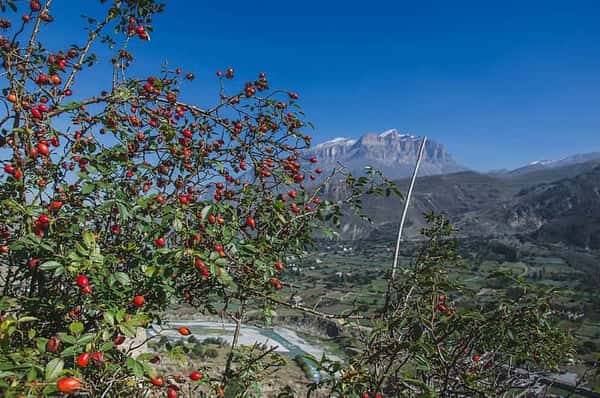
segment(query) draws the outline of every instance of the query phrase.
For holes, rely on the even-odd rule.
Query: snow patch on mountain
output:
[[[543,166],[551,164],[557,162],[553,160],[537,160],[529,163],[530,166],[538,165],[542,165]]]
[[[327,141],[319,144],[312,148],[320,148],[332,145],[341,144],[349,145],[353,145],[356,141],[357,140],[353,139],[342,137],[337,137]]]

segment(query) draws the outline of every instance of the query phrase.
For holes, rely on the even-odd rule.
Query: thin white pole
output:
[[[419,152],[415,167],[412,176],[411,180],[404,205],[404,207],[400,223],[397,239],[395,252],[391,278],[394,280],[396,275],[396,271],[398,266],[399,253],[400,249],[400,243],[402,239],[403,229],[413,189],[416,179],[418,172],[419,167],[422,159],[427,139],[427,137],[423,137],[422,141],[420,145]]]

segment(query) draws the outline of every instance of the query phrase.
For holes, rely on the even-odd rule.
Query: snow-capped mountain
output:
[[[600,152],[591,152],[589,153],[578,154],[555,160],[540,160],[531,162],[527,165],[516,169],[509,172],[509,174],[515,175],[519,175],[531,172],[531,171],[551,169],[571,165],[600,160]]]
[[[372,166],[384,172],[385,175],[391,178],[400,178],[410,176],[417,158],[422,137],[399,133],[396,129],[385,130],[380,134],[368,133],[357,139],[340,137],[321,143],[307,150],[307,156],[316,156],[319,161],[319,166],[326,170],[330,170],[341,164],[355,174],[361,174],[367,165]],[[428,139],[425,148],[424,157],[420,167],[419,176],[427,175],[444,174],[466,170],[466,169],[454,161],[441,144]]]

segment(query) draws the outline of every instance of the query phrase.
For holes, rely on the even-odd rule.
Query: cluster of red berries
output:
[[[178,386],[174,384],[170,384],[167,389],[167,398],[177,398],[177,394],[179,390]],[[150,383],[155,386],[160,387],[164,387],[166,383],[162,376],[155,376],[150,378]],[[200,372],[194,371],[189,374],[189,379],[193,381],[198,381],[202,380],[203,376]],[[183,383],[185,381],[183,377],[179,376],[175,376],[175,381],[179,383]]]
[[[87,276],[83,274],[79,274],[76,279],[76,283],[79,288],[81,289],[82,293],[87,294],[91,294],[92,292],[89,279]]]
[[[10,164],[6,164],[4,167],[4,171],[9,174],[13,176],[16,180],[20,180],[22,178],[22,174],[21,170],[16,168],[12,165]]]
[[[449,309],[446,304],[446,296],[444,295],[439,295],[438,298],[438,303],[437,307],[438,311],[439,311],[444,314],[449,312]]]
[[[204,277],[208,277],[211,275],[210,271],[202,259],[198,258],[197,257],[194,261],[194,266],[200,271],[202,276]]]
[[[37,236],[41,238],[43,237],[45,232],[47,232],[48,228],[49,228],[50,220],[49,216],[45,214],[42,214],[38,216],[38,217],[34,222],[34,232]]]
[[[149,40],[149,36],[144,26],[140,25],[138,25],[136,19],[132,17],[129,18],[128,29],[128,35],[131,36],[137,35],[140,39],[145,40]]]

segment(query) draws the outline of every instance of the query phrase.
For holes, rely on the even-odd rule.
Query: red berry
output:
[[[246,218],[246,225],[251,228],[254,229],[256,228],[256,222],[254,218],[250,216]]]
[[[34,117],[36,119],[40,119],[42,118],[42,114],[41,113],[37,108],[32,108],[30,112],[33,118]]]
[[[53,353],[57,353],[59,348],[60,342],[56,337],[51,337],[47,342],[46,346],[46,350],[49,352]]]
[[[39,1],[37,0],[32,0],[30,3],[30,8],[32,12],[39,12],[41,9],[41,5]]]
[[[103,360],[103,353],[99,351],[96,351],[92,353],[92,359],[96,362],[102,362]]]
[[[49,148],[47,144],[43,143],[39,143],[37,146],[37,150],[40,155],[44,156],[48,156],[49,154]]]
[[[89,286],[85,286],[80,290],[85,294],[91,294],[92,292],[91,287]]]
[[[177,398],[177,389],[175,387],[171,386],[170,386],[167,391],[167,397],[170,398]]]
[[[77,285],[82,288],[88,286],[89,286],[89,281],[88,277],[82,274],[81,274],[77,276],[76,281]]]
[[[201,380],[203,376],[202,375],[201,373],[197,371],[192,371],[194,372],[190,373],[189,378],[194,381],[196,381]]]
[[[77,366],[82,368],[86,367],[89,363],[89,362],[91,355],[91,354],[86,352],[81,354],[80,354],[77,358],[76,362]]]
[[[165,239],[162,237],[156,238],[154,242],[157,247],[164,247],[166,243]]]
[[[200,268],[202,268],[206,267],[206,266],[202,259],[198,258],[196,258],[194,263],[195,267]]]
[[[119,334],[114,337],[113,338],[113,344],[117,346],[122,345],[125,340],[125,336],[120,334]]]
[[[283,262],[278,261],[275,263],[275,267],[277,271],[282,271],[284,268],[283,264],[281,263]]]
[[[133,303],[135,306],[139,308],[144,306],[145,302],[145,297],[141,295],[136,295],[133,299]]]
[[[70,394],[82,388],[82,384],[77,378],[70,376],[58,379],[56,383],[56,387],[59,392]]]
[[[150,380],[153,385],[161,387],[164,386],[164,381],[162,377],[154,377],[156,378],[151,378]]]
[[[185,327],[181,326],[183,327],[179,327],[178,330],[179,333],[184,336],[187,336],[191,334],[191,332],[189,328]]]

